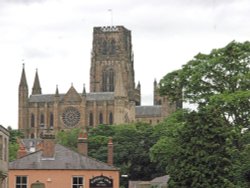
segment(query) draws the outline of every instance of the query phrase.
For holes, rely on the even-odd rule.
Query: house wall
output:
[[[7,130],[2,126],[0,124],[0,188],[6,188],[8,171],[8,154],[9,138],[9,134]]]
[[[75,176],[83,176],[84,178],[84,188],[89,188],[89,180],[96,176],[102,176],[100,175],[106,176],[113,179],[113,188],[118,188],[119,186],[119,171],[115,171],[95,170],[11,170],[10,168],[9,173],[9,188],[15,188],[15,177],[18,176],[27,176],[28,178],[28,188],[30,188],[31,184],[36,182],[38,181],[45,184],[45,188],[67,188],[72,187],[72,177]]]

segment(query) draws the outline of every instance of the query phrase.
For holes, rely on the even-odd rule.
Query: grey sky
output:
[[[72,82],[77,90],[81,93],[84,82],[86,84],[88,93],[89,79],[90,59],[92,43],[92,31],[94,26],[103,26],[110,25],[113,17],[113,25],[123,25],[132,31],[133,48],[135,60],[135,76],[136,82],[141,81],[143,105],[152,104],[153,82],[155,78],[159,81],[165,74],[179,68],[199,52],[208,53],[214,48],[221,48],[233,40],[242,42],[250,39],[250,26],[249,22],[250,12],[250,0],[244,0],[118,0],[0,0],[0,59],[1,63],[0,76],[1,95],[0,100],[0,124],[6,127],[10,125],[17,129],[18,105],[18,86],[21,74],[23,59],[25,63],[29,89],[32,90],[36,67],[38,70],[43,93],[54,93],[58,83],[60,93],[66,93]],[[108,9],[112,9],[112,16]]]

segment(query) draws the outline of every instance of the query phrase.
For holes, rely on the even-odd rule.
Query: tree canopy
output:
[[[212,50],[210,54],[198,54],[180,69],[167,74],[160,82],[160,93],[167,96],[173,103],[181,99],[184,102],[193,103],[197,105],[197,109],[192,112],[183,112],[183,117],[181,120],[177,115],[169,117],[165,122],[165,133],[173,131],[174,134],[165,134],[165,137],[160,137],[159,141],[151,148],[151,159],[160,162],[166,166],[166,171],[170,176],[169,187],[249,187],[250,174],[249,167],[250,146],[249,130],[243,133],[241,128],[248,128],[250,123],[250,43],[248,42],[240,43],[233,41],[223,48]]]

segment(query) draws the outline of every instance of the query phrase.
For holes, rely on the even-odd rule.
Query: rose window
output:
[[[68,127],[74,127],[79,123],[80,119],[80,113],[76,108],[72,107],[69,107],[65,109],[62,115],[62,119],[64,124]]]

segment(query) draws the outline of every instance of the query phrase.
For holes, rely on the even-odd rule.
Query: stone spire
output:
[[[19,86],[19,88],[22,87],[28,88],[28,86],[26,78],[25,70],[25,66],[23,63],[22,75],[21,73],[21,78]]]
[[[56,85],[56,89],[55,96],[59,97],[57,96],[59,96],[59,92],[58,85]]]
[[[38,74],[38,70],[36,70],[35,78],[32,90],[32,95],[41,94],[42,94],[41,89],[39,78]]]
[[[82,96],[86,96],[86,91],[85,84],[83,84],[83,89]]]

